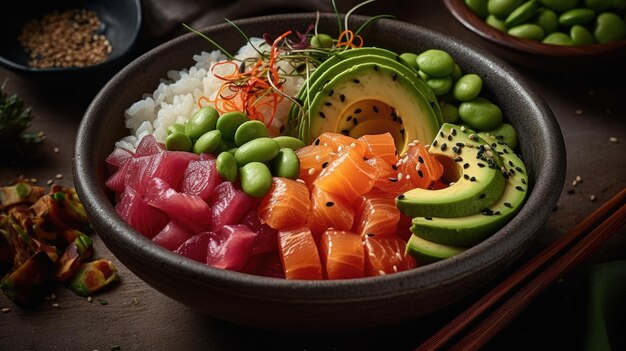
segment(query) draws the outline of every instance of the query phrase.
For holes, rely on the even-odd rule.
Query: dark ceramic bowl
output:
[[[124,126],[124,110],[141,98],[144,93],[153,91],[168,70],[188,67],[193,64],[192,56],[200,51],[213,49],[206,40],[190,33],[166,43],[139,57],[110,80],[95,98],[84,116],[78,132],[75,152],[74,177],[76,188],[99,235],[113,254],[141,279],[165,295],[217,318],[261,328],[289,330],[335,330],[372,327],[413,319],[440,309],[464,297],[499,274],[527,249],[550,214],[558,198],[564,181],[566,161],[562,134],[552,112],[546,104],[513,68],[490,54],[428,29],[394,20],[381,20],[369,26],[362,34],[367,45],[383,47],[399,52],[409,51],[418,52],[431,48],[440,48],[451,53],[463,68],[484,77],[486,90],[518,131],[521,148],[532,184],[528,199],[521,211],[500,231],[480,244],[455,257],[409,271],[378,277],[330,281],[292,281],[256,276],[209,267],[165,250],[144,237],[123,221],[115,212],[111,195],[105,187],[106,171],[104,159],[113,149],[115,141],[129,133]],[[248,35],[259,36],[266,32],[275,37],[291,27],[304,31],[309,24],[315,22],[315,14],[288,14],[235,21]],[[233,52],[245,43],[241,36],[229,23],[205,28],[203,33]],[[333,34],[336,30],[336,18],[332,14],[321,15],[319,31]],[[355,16],[352,23],[357,27],[367,18]]]
[[[115,71],[124,65],[123,59],[132,51],[140,31],[142,20],[141,0],[120,1],[116,0],[69,0],[67,1],[50,1],[40,2],[24,1],[12,2],[11,6],[13,10],[0,11],[0,20],[3,29],[0,33],[0,64],[12,70],[25,75],[38,78],[45,77],[65,79],[83,76],[87,76],[92,78],[96,75],[110,73],[107,79],[111,77]],[[17,39],[21,32],[24,25],[31,20],[41,19],[43,15],[56,11],[60,12],[71,9],[83,9],[95,11],[102,24],[97,34],[105,35],[111,44],[112,50],[105,61],[98,64],[82,67],[68,67],[36,68],[29,66],[30,58]]]
[[[489,25],[466,5],[464,0],[444,0],[445,5],[454,17],[467,28],[484,39],[488,49],[496,55],[514,63],[528,67],[546,71],[574,71],[578,74],[588,72],[592,74],[611,71],[611,66],[621,67],[626,59],[626,39],[606,44],[598,44],[586,46],[567,46],[549,45],[536,41],[514,37]]]

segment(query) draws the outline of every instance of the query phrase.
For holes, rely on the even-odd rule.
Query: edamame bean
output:
[[[493,27],[502,31],[506,31],[506,26],[504,21],[499,19],[493,15],[490,14],[487,18],[486,21],[486,23]]]
[[[400,55],[400,58],[406,62],[406,64],[415,69],[418,70],[419,68],[417,64],[417,55],[413,53],[404,53]]]
[[[585,0],[584,3],[585,7],[589,8],[597,12],[603,11],[608,9],[611,5],[611,0]]]
[[[461,103],[458,110],[459,116],[465,123],[478,130],[490,130],[496,128],[502,121],[502,112],[499,107],[483,97],[478,97],[473,100]]]
[[[500,19],[504,19],[515,10],[518,6],[522,4],[524,0],[488,0],[487,7],[489,13],[495,16]]]
[[[213,130],[204,134],[194,143],[193,148],[193,152],[197,154],[206,153],[212,153],[216,151],[222,140],[221,136],[221,132],[218,130]]]
[[[487,0],[465,0],[465,4],[476,14],[480,17],[484,19],[488,16],[489,13],[487,9]]]
[[[445,123],[456,123],[459,119],[458,112],[458,108],[452,104],[444,101],[440,101],[440,108],[442,113],[443,119]]]
[[[569,10],[573,8],[577,5],[579,0],[540,0],[541,3],[545,6],[549,8],[558,12],[564,12]]]
[[[238,127],[235,133],[234,137],[235,145],[240,146],[251,140],[263,137],[267,137],[269,134],[268,130],[263,122],[256,120],[251,120],[243,123]]]
[[[425,72],[428,76],[436,78],[442,78],[451,75],[454,70],[454,59],[447,52],[436,49],[431,49],[419,54],[416,60],[418,66],[421,71]]]
[[[455,81],[459,79],[463,74],[463,73],[459,65],[455,63],[454,70],[451,76],[452,80]]]
[[[545,33],[545,34],[549,34],[558,31],[558,18],[555,12],[551,10],[547,9],[541,9],[537,14],[534,19],[534,23],[535,23],[542,27]]]
[[[526,2],[518,7],[507,17],[505,21],[505,25],[510,28],[516,26],[525,22],[529,20],[533,17],[535,13],[538,8],[539,4],[537,0],[531,0]]]
[[[186,134],[178,132],[174,132],[167,136],[165,141],[166,149],[172,151],[191,151],[193,144],[191,140]]]
[[[522,25],[516,26],[508,30],[508,33],[516,37],[539,41],[543,39],[545,35],[542,27],[536,24],[527,23]]]
[[[587,23],[595,18],[595,12],[590,9],[580,8],[576,8],[562,13],[559,17],[559,23],[564,26],[581,25]]]
[[[463,101],[467,101],[471,100],[475,98],[480,94],[483,84],[482,80],[478,75],[474,74],[467,74],[463,76],[456,82],[452,91],[453,96],[456,100]]]
[[[452,86],[452,78],[449,76],[441,78],[431,78],[426,81],[427,85],[432,89],[434,94],[438,97],[447,94],[451,90]]]
[[[626,38],[626,27],[624,21],[620,17],[613,13],[608,12],[600,14],[597,18],[594,30],[594,36],[596,40],[599,44],[604,44],[620,40]]]
[[[253,197],[258,198],[263,197],[270,190],[272,183],[272,175],[266,164],[259,162],[251,162],[240,168],[240,179],[242,190],[247,194]]]
[[[568,46],[572,46],[573,42],[570,37],[566,34],[561,32],[554,32],[545,37],[542,42],[545,44],[555,45]]]
[[[517,134],[513,126],[507,123],[501,123],[499,126],[492,130],[487,131],[478,133],[480,136],[483,132],[491,135],[497,139],[502,141],[508,145],[512,149],[516,149],[518,141]]]
[[[212,107],[208,106],[200,109],[189,119],[185,126],[185,133],[193,140],[197,139],[207,132],[215,129],[217,121],[219,117],[219,113]]]
[[[222,139],[230,142],[234,141],[235,133],[239,126],[248,120],[246,114],[239,112],[230,112],[224,114],[217,120],[216,127],[220,131],[222,135]]]
[[[242,166],[251,162],[264,162],[272,160],[278,154],[280,147],[277,142],[270,138],[265,137],[252,140],[240,146],[234,155],[238,165]]]
[[[304,142],[297,138],[289,136],[280,136],[273,138],[278,144],[281,148],[289,148],[295,151],[305,146]]]
[[[237,179],[238,170],[236,161],[233,155],[227,152],[221,152],[216,159],[216,168],[220,177],[225,181],[229,181],[233,182]]]
[[[595,41],[593,36],[589,30],[584,27],[580,25],[574,25],[570,30],[570,36],[573,44],[577,46],[592,45]]]
[[[287,148],[281,148],[277,156],[272,160],[272,164],[273,174],[277,176],[292,179],[297,179],[299,175],[299,169],[300,167],[299,160],[296,154],[293,149]]]
[[[310,44],[311,42],[311,46],[319,48],[332,48],[333,46],[333,39],[330,35],[321,33],[320,34],[314,35],[311,39]]]
[[[167,127],[167,133],[168,135],[173,133],[174,132],[175,132],[185,133],[185,125],[180,123],[174,123]]]

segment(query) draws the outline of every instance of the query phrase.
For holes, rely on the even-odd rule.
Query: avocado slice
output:
[[[440,244],[428,241],[413,234],[407,243],[406,250],[407,253],[412,256],[421,264],[426,264],[452,257],[462,252],[467,249],[464,247]]]
[[[434,137],[434,133],[444,121],[434,93],[417,75],[417,71],[392,51],[372,47],[349,50],[336,54],[320,65],[309,78],[299,93],[298,98],[302,103],[303,107],[294,104],[289,112],[287,133],[299,136],[306,144],[321,134],[320,130],[346,134],[356,137],[366,134],[391,132],[399,151],[404,151],[407,144],[416,139],[423,138],[424,134],[413,134],[417,130],[424,129],[421,125],[435,125],[426,138],[429,142]],[[373,63],[373,70],[381,69],[392,72],[386,74],[389,80],[382,71],[379,79],[369,80],[358,79],[359,71],[355,67]],[[415,97],[409,100],[404,92],[397,99],[387,100],[385,94],[380,93],[379,89],[394,91],[399,89]],[[374,119],[383,121],[386,123],[368,123],[352,131],[358,123]],[[357,87],[342,85],[346,82],[368,82],[366,86]],[[350,116],[355,111],[363,111],[362,116]],[[410,105],[419,100],[420,109]],[[320,109],[326,120],[319,120]],[[339,108],[327,109],[329,103]],[[351,96],[347,101],[341,101],[342,97]],[[340,126],[336,123],[338,119],[342,121]],[[342,89],[348,89],[344,92],[338,91]]]
[[[406,215],[410,217],[459,217],[475,214],[488,207],[501,197],[504,188],[505,180],[502,170],[502,162],[497,152],[493,151],[491,146],[475,134],[465,129],[445,122],[428,150],[444,165],[444,173],[443,178],[454,183],[445,189],[433,190],[417,188],[406,192],[398,197],[396,201],[397,207]]]
[[[439,108],[435,100],[431,104],[415,87],[412,80],[390,67],[376,63],[366,63],[355,65],[335,77],[318,92],[312,102],[309,111],[310,129],[304,130],[303,141],[307,141],[325,132],[332,132],[359,137],[350,131],[361,122],[372,120],[386,120],[378,129],[361,129],[362,133],[371,134],[390,132],[401,137],[396,140],[398,152],[402,153],[408,148],[408,144],[415,140],[432,140],[441,124],[434,110]]]
[[[506,224],[521,208],[526,198],[529,184],[525,166],[522,160],[506,144],[489,134],[482,135],[482,137],[501,158],[507,173],[504,189],[501,196],[495,203],[476,214],[462,217],[451,218],[433,217],[429,218],[421,217],[413,218],[411,230],[413,234],[427,240],[441,244],[449,245],[468,246],[475,245],[494,233]]]

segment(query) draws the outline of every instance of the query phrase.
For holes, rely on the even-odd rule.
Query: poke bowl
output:
[[[387,18],[369,22],[367,17],[351,15],[346,23],[358,33],[339,30],[336,14],[301,13],[251,18],[205,28],[174,39],[137,58],[108,82],[87,109],[77,135],[74,166],[75,187],[96,230],[111,252],[142,280],[165,295],[216,318],[265,329],[288,330],[334,330],[367,328],[410,320],[444,308],[486,284],[527,249],[556,204],[565,176],[565,149],[560,129],[550,109],[511,67],[487,53],[428,29]],[[454,96],[488,105],[487,114],[501,108],[497,129],[503,120],[516,131],[517,147],[504,145],[510,135],[498,135],[482,146],[483,135],[462,120],[454,120],[445,104],[453,105]],[[446,217],[473,215],[496,219],[486,232],[473,238],[451,234],[419,237],[408,231],[416,221],[448,220],[429,215],[432,206]],[[440,66],[428,68],[428,56],[453,57],[453,66],[482,78],[482,87],[446,93],[432,80]],[[378,180],[378,192],[391,186],[393,197],[381,196],[394,219],[391,234],[378,236],[372,214],[381,210],[370,197]],[[514,209],[507,218],[482,202],[500,200],[508,176],[516,181]],[[237,104],[234,95],[262,90],[276,89],[283,94],[265,94],[262,98],[282,104]],[[418,200],[425,192],[461,198],[470,189],[462,206]],[[290,65],[297,74],[280,76],[286,69],[271,69],[282,58],[301,57],[308,54],[305,65]],[[172,158],[173,167],[167,170],[137,161],[175,154],[188,156]],[[228,56],[255,55],[254,42],[269,51],[253,60],[228,61]],[[474,184],[484,184],[483,175],[496,179],[498,191],[476,191]],[[192,170],[203,168],[214,170],[212,180],[193,181]],[[442,185],[432,178],[423,189],[414,189],[413,182],[438,172]],[[371,160],[386,159],[391,173],[381,176]],[[321,65],[337,60],[324,76],[306,66]],[[333,119],[332,109],[345,102],[348,113]],[[513,154],[521,155],[511,166],[500,161]],[[403,103],[409,104],[419,123],[410,120]],[[374,253],[376,246],[391,254],[382,259]],[[211,194],[202,202],[199,198],[211,182]],[[275,117],[275,121],[262,118],[263,108]],[[278,46],[291,50],[289,55],[276,54]],[[182,226],[185,240],[172,239]],[[184,192],[181,187],[199,189],[195,196]],[[288,158],[297,155],[295,171]],[[341,65],[356,59],[356,68]],[[190,81],[193,88],[183,88],[182,80]],[[242,89],[253,80],[255,89]],[[419,166],[431,162],[435,170]],[[457,175],[441,174],[455,168]],[[259,238],[274,237],[272,244]],[[346,218],[350,218],[348,227],[341,227]],[[475,170],[471,177],[462,170]],[[326,82],[338,78],[341,84]],[[367,88],[366,82],[379,82]]]

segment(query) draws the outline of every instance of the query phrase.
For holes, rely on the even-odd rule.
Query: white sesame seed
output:
[[[54,303],[53,302],[52,307],[59,308],[60,308],[60,305],[58,303]]]
[[[450,182],[449,186],[451,186],[455,184],[455,182]]]
[[[321,159],[322,158],[318,155],[316,155],[315,158],[316,162],[319,163]]]
[[[55,178],[58,179],[62,179],[63,178],[63,174],[60,174],[60,173],[56,175]]]
[[[592,201],[595,201],[596,200],[596,196],[592,194],[590,197],[591,202]]]
[[[397,180],[398,178],[398,181],[402,180],[403,176],[403,174],[402,173],[398,173]]]
[[[47,180],[46,184],[48,185],[52,185],[53,184],[53,180],[49,179],[50,180]]]
[[[323,147],[324,146],[328,147],[328,144],[327,143],[323,143]]]
[[[611,143],[617,143],[619,142],[618,138],[614,137],[610,137],[609,140]]]
[[[341,152],[343,148],[341,145],[337,148],[337,152]]]
[[[58,154],[60,151],[61,150],[57,147],[54,147],[53,150],[54,153]]]
[[[460,128],[462,132],[465,132],[466,130],[467,129],[463,126],[460,127],[462,128]]]
[[[379,275],[385,275],[386,274],[383,270],[379,270]]]
[[[305,184],[305,181],[299,178],[295,180],[298,182],[300,182]]]
[[[355,148],[356,146],[356,145],[354,142],[350,144],[350,147]]]
[[[11,311],[11,308],[6,307],[1,309],[2,313],[7,313]]]
[[[485,153],[487,156],[491,158],[492,156],[493,158],[493,152],[489,150],[488,149]]]
[[[408,174],[407,174],[405,178],[407,180],[409,180],[411,176]]]
[[[91,303],[93,299],[91,298],[93,297],[89,296],[87,297],[87,301]]]
[[[50,300],[55,300],[56,298],[55,292],[54,294],[53,292],[50,296]]]
[[[492,150],[491,146],[486,144],[484,146],[485,150]]]
[[[398,252],[396,252],[396,257],[398,260],[402,260],[402,257],[400,253]]]
[[[37,181],[37,178],[31,178],[30,181],[32,183],[37,183],[38,179]]]
[[[315,169],[314,168],[310,168],[308,171],[309,176],[310,175],[313,175],[315,173]]]
[[[576,111],[575,109],[575,114],[577,115],[581,115],[583,114],[583,110],[581,109],[577,109]]]
[[[393,269],[395,273],[396,272],[397,274],[398,270],[398,269],[396,265],[393,265]]]
[[[575,180],[572,182],[572,186],[576,187],[578,183],[577,180]]]

